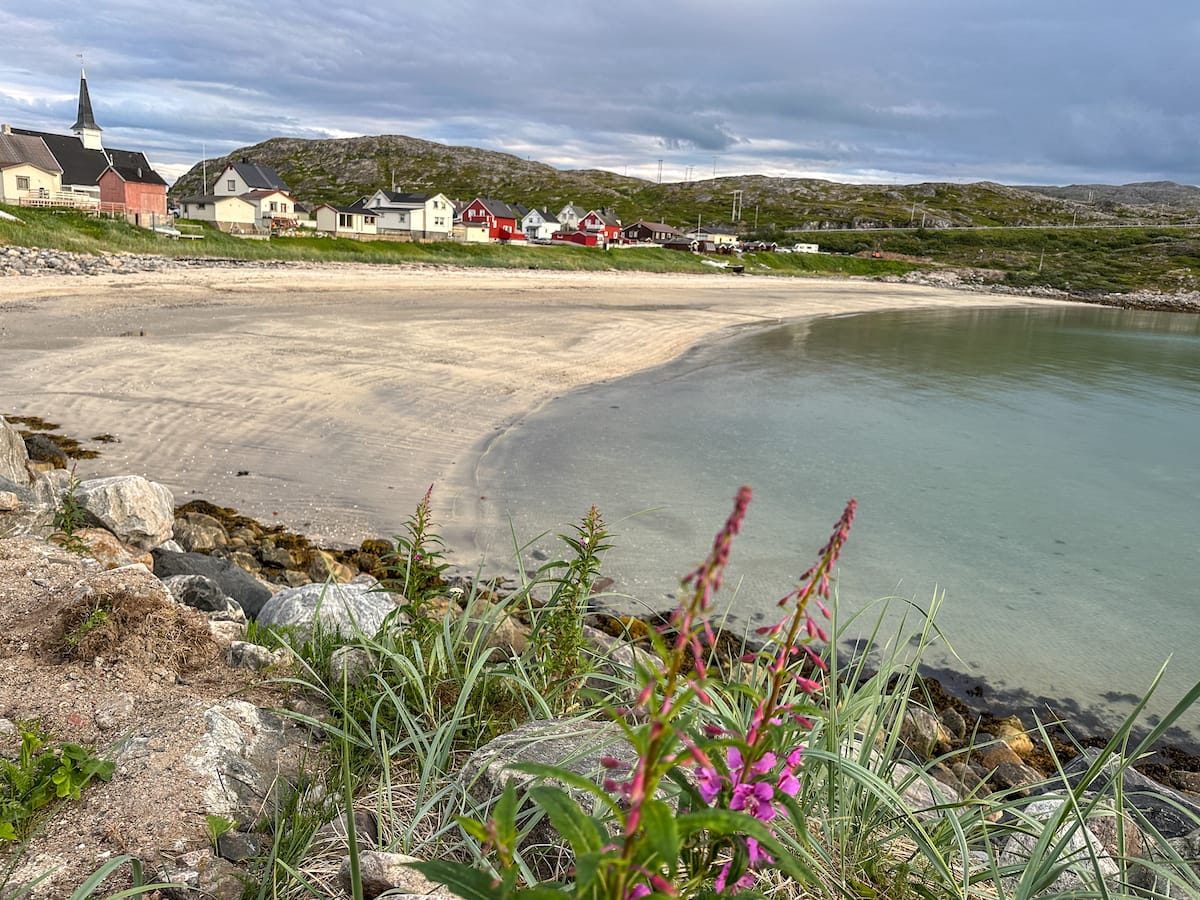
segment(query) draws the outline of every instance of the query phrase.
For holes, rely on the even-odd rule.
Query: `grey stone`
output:
[[[242,871],[230,862],[215,855],[211,849],[207,848],[183,854],[160,868],[159,875],[163,882],[182,887],[169,887],[161,889],[161,896],[167,900],[194,900],[198,896],[213,900],[239,900],[245,891],[245,885],[239,876]]]
[[[174,519],[174,538],[186,552],[206,552],[227,544],[229,539],[225,529],[218,520],[206,514],[195,512],[187,512]]]
[[[281,650],[272,651],[266,647],[250,642],[235,640],[230,643],[226,656],[227,664],[233,668],[243,668],[258,671],[280,663],[286,658],[286,654]]]
[[[307,634],[316,622],[323,628],[347,636],[358,634],[374,637],[386,618],[398,609],[392,595],[376,588],[377,582],[352,582],[347,584],[307,584],[286,589],[272,597],[259,611],[257,618],[260,625],[293,627]]]
[[[215,580],[203,575],[174,575],[162,579],[175,601],[180,604],[192,607],[204,612],[226,612],[234,601],[228,597]]]
[[[374,668],[374,658],[368,651],[362,648],[349,645],[345,645],[334,650],[330,657],[330,677],[332,685],[341,685],[343,682],[348,685],[357,685],[369,678]]]
[[[390,891],[389,896],[405,895],[440,898],[448,898],[454,896],[437,884],[427,879],[408,864],[419,861],[415,858],[395,853],[368,850],[360,853],[360,871],[364,898],[370,900]],[[338,878],[343,890],[349,893],[351,884],[349,859],[340,868]]]
[[[27,467],[29,459],[24,440],[18,431],[0,416],[0,477],[8,480],[21,487],[28,487],[32,480]]]
[[[61,448],[47,435],[43,433],[34,433],[25,438],[24,441],[29,460],[34,461],[50,463],[53,468],[62,469],[67,468],[68,458]]]
[[[129,475],[87,480],[78,485],[75,495],[88,517],[114,534],[124,542],[140,549],[151,550],[172,536],[174,498],[165,486],[135,475]]]
[[[1119,872],[1119,865],[1104,849],[1101,841],[1087,824],[1076,824],[1074,812],[1069,811],[1056,820],[1061,822],[1056,830],[1053,844],[1063,843],[1054,861],[1058,865],[1066,864],[1065,868],[1052,884],[1045,886],[1045,893],[1051,895],[1098,888],[1095,875],[1097,870],[1103,879],[1111,878]],[[997,859],[1001,867],[1011,866],[1025,868],[1030,864],[1037,865],[1045,861],[1035,857],[1041,832],[1055,821],[1065,801],[1059,798],[1049,798],[1028,803],[1022,813],[1033,820],[1022,826],[1028,833],[1017,833],[1009,837]],[[1004,880],[1010,886],[1016,886],[1018,876],[1010,876]]]
[[[21,504],[20,497],[14,492],[0,490],[0,512],[9,512],[17,510]]]
[[[1127,767],[1120,773],[1124,802],[1138,810],[1158,833],[1169,839],[1192,833],[1200,819],[1200,805],[1195,798],[1180,793],[1144,775],[1131,767]],[[1101,751],[1096,748],[1086,748],[1064,768],[1068,782],[1073,787],[1079,786],[1085,773],[1100,756]],[[1102,791],[1107,795],[1113,794],[1117,762],[1116,757],[1111,756],[1089,788]]]
[[[176,575],[202,575],[212,580],[251,617],[255,616],[272,595],[270,590],[232,562],[199,553],[177,553],[158,548],[153,553],[155,572],[164,579]]]

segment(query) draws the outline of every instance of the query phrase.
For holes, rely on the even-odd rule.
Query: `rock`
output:
[[[123,727],[128,723],[135,709],[134,696],[127,694],[123,694],[118,697],[98,707],[94,715],[94,720],[101,731],[110,732]]]
[[[965,739],[967,731],[967,725],[965,720],[959,712],[951,707],[947,707],[940,712],[940,718],[943,725],[947,730],[955,741],[961,741]]]
[[[23,438],[29,461],[49,463],[51,469],[66,469],[68,465],[68,457],[58,445],[47,435],[43,433],[35,433]]]
[[[29,486],[32,480],[27,467],[29,459],[24,440],[18,431],[0,416],[0,477],[8,480],[21,487]]]
[[[204,711],[205,734],[186,752],[185,761],[200,781],[203,798],[203,815],[219,815],[238,822],[256,822],[260,817],[273,815],[276,800],[292,790],[288,779],[296,753],[303,749],[302,732],[298,727],[277,715],[243,701],[228,699]]]
[[[87,480],[81,483],[75,491],[76,498],[88,516],[126,543],[141,549],[151,550],[172,536],[174,498],[166,487],[139,476],[130,475]]]
[[[324,551],[316,551],[308,569],[308,574],[313,582],[322,583],[331,580],[340,583],[350,582],[357,574],[353,569],[335,560],[332,555]]]
[[[199,553],[175,553],[159,548],[153,552],[155,572],[162,578],[178,575],[202,575],[214,581],[224,593],[238,604],[247,616],[254,617],[271,597],[271,590],[232,562]]]
[[[620,727],[613,723],[565,719],[552,719],[529,722],[491,741],[471,754],[463,764],[458,777],[460,784],[486,809],[501,794],[509,780],[515,784],[519,797],[538,780],[534,777],[513,767],[519,763],[532,763],[562,767],[600,784],[607,778],[626,778],[636,761],[634,750],[624,737]],[[555,847],[563,843],[547,820],[542,820],[530,831],[523,846]],[[568,792],[586,814],[591,815],[599,812],[597,799],[589,792],[576,788],[567,788]],[[626,768],[612,772],[601,765],[601,757],[611,757],[620,761]]]
[[[388,616],[396,612],[397,606],[391,594],[381,590],[373,578],[344,584],[308,584],[285,589],[273,597],[259,610],[257,618],[260,625],[297,628],[303,633],[310,631],[315,621],[324,629],[340,632],[344,636],[359,634],[374,637]]]
[[[226,655],[228,663],[228,649],[234,642],[242,640],[246,632],[245,624],[232,621],[214,620],[210,619],[209,624],[210,636],[217,645],[226,649]]]
[[[296,559],[290,551],[270,543],[264,543],[261,547],[259,555],[263,563],[285,569],[292,569],[296,564]]]
[[[364,898],[371,900],[389,891],[394,892],[388,896],[405,895],[450,899],[454,896],[435,882],[431,882],[407,864],[420,861],[413,857],[380,851],[367,850],[360,853],[360,871]],[[350,865],[348,858],[339,869],[338,880],[344,891],[349,895],[351,887]]]
[[[528,648],[530,629],[511,615],[511,611],[498,609],[486,600],[480,599],[473,604],[464,627],[464,638],[471,642],[479,641],[481,634],[484,648],[497,648],[512,656],[520,656]]]
[[[20,498],[16,493],[9,491],[0,491],[0,512],[9,512],[17,510],[21,504]]]
[[[287,656],[286,652],[280,649],[273,651],[261,645],[240,640],[235,640],[230,643],[226,656],[227,664],[233,668],[242,668],[259,671],[274,665],[280,664],[286,660]]]
[[[900,727],[899,740],[919,761],[925,761],[931,758],[938,743],[949,745],[949,735],[935,714],[919,706],[909,705],[905,711]]]
[[[1157,832],[1167,838],[1178,837],[1192,832],[1200,818],[1200,804],[1195,799],[1171,789],[1131,768],[1125,768],[1121,774],[1123,796],[1127,804],[1137,809]],[[1086,748],[1065,767],[1065,774],[1072,787],[1078,787],[1085,773],[1100,756],[1101,750],[1094,748]],[[1117,759],[1112,756],[1089,787],[1094,790],[1102,790],[1107,794],[1113,793]]]
[[[332,685],[337,686],[344,683],[351,686],[357,685],[369,678],[374,669],[374,659],[371,653],[362,648],[348,645],[344,645],[334,650],[330,656],[330,670],[329,675]]]
[[[1027,758],[1032,754],[1034,747],[1026,729],[1018,716],[1013,715],[993,723],[992,732],[996,738],[1003,741],[1023,760]]]
[[[223,859],[236,863],[242,863],[264,855],[269,851],[270,838],[264,835],[252,832],[228,831],[219,835],[216,842],[218,855]]]
[[[188,511],[175,517],[173,525],[174,539],[185,552],[207,552],[228,544],[229,538],[223,525],[215,518],[203,513]]]
[[[226,594],[215,580],[203,575],[174,575],[161,579],[176,602],[199,610],[206,613],[230,613],[235,606],[239,612],[241,607]]]
[[[1003,846],[998,858],[998,865],[1026,868],[1030,865],[1039,866],[1049,863],[1067,866],[1051,884],[1044,886],[1044,892],[1048,894],[1067,893],[1096,887],[1095,869],[1105,879],[1110,878],[1120,871],[1118,864],[1104,849],[1101,841],[1087,824],[1078,825],[1072,812],[1068,811],[1059,816],[1059,812],[1065,801],[1057,797],[1030,802],[1023,810],[1024,815],[1041,822],[1041,828],[1045,829],[1057,818],[1062,818],[1050,846],[1057,846],[1054,859],[1037,858],[1039,834],[1033,824],[1024,825],[1036,833],[1014,833]],[[1019,879],[1016,875],[1005,879],[1006,884],[1015,887]],[[1040,852],[1045,853],[1048,848],[1043,847]]]
[[[184,854],[160,868],[158,875],[163,882],[183,886],[162,888],[161,896],[167,900],[194,900],[198,896],[211,900],[240,900],[245,890],[245,885],[239,876],[243,872],[230,862],[215,855],[212,849],[206,848]]]
[[[101,528],[81,528],[74,531],[73,535],[86,549],[86,554],[97,561],[104,569],[112,569],[134,564],[140,564],[152,569],[154,559],[150,553],[122,543],[113,533]]]

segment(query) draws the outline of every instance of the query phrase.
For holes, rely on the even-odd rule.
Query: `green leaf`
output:
[[[544,779],[559,781],[568,786],[577,788],[591,794],[599,799],[615,813],[619,812],[619,808],[615,801],[604,791],[602,787],[590,779],[559,767],[534,763],[518,763],[510,767],[516,770],[537,776]]]
[[[490,876],[467,865],[445,860],[431,860],[407,864],[430,880],[443,885],[454,894],[467,900],[500,900],[510,894]]]
[[[673,878],[676,870],[679,856],[679,835],[674,814],[669,806],[663,801],[650,799],[642,803],[642,830],[646,841],[657,857],[659,862],[667,866]]]
[[[596,820],[586,815],[575,801],[562,789],[548,785],[542,785],[532,789],[530,793],[536,803],[547,813],[554,828],[570,845],[577,856],[597,850],[604,844],[604,833]]]

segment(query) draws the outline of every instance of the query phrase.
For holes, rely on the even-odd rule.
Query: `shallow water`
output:
[[[900,609],[927,608],[935,595],[943,599],[936,619],[959,658],[943,646],[926,653],[925,662],[964,675],[959,685],[1000,706],[1058,711],[1083,727],[1111,727],[1148,686],[1165,658],[1175,655],[1150,711],[1161,715],[1200,675],[1200,334],[1200,316],[1073,308],[876,313],[813,320],[744,334],[650,372],[578,392],[548,406],[491,446],[478,467],[479,488],[496,515],[477,537],[495,561],[510,555],[510,526],[523,541],[551,528],[530,550],[558,556],[555,534],[597,502],[618,539],[604,566],[622,596],[605,602],[629,610],[669,607],[680,575],[698,563],[728,512],[738,484],[750,483],[756,492],[748,520],[735,548],[722,607],[740,624],[763,621],[813,558],[850,495],[858,498],[860,512],[839,569],[839,615],[846,617],[892,595],[890,629]],[[1200,718],[1192,710],[1174,740],[1200,744]]]

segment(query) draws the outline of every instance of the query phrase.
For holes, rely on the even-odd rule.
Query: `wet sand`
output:
[[[472,533],[486,503],[486,487],[474,483],[475,462],[489,443],[535,409],[570,390],[665,363],[697,344],[741,329],[809,316],[910,308],[1040,305],[1054,301],[867,281],[754,277],[387,268],[338,266],[180,268],[131,276],[0,278],[0,414],[40,415],[82,438],[110,432],[120,443],[95,445],[102,457],[79,464],[82,477],[135,472],[168,485],[179,503],[199,497],[290,528],[327,544],[356,544],[364,538],[397,533],[428,485],[433,484],[435,514],[449,545]]]

